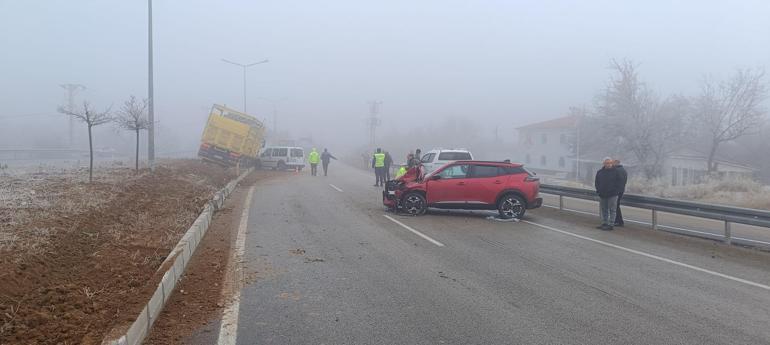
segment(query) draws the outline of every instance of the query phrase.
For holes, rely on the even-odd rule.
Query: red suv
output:
[[[498,210],[502,218],[521,218],[527,209],[539,208],[542,204],[542,200],[539,196],[539,179],[523,168],[521,164],[485,161],[457,161],[447,164],[421,179],[418,169],[413,169],[407,174],[397,180],[389,181],[383,193],[383,204],[393,210],[400,210],[413,215],[420,215],[425,213],[428,207],[451,209],[479,209]]]

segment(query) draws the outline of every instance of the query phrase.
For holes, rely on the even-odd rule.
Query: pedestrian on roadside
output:
[[[415,151],[415,157],[414,157],[417,161],[421,161],[421,149],[417,148]]]
[[[620,194],[620,185],[621,180],[620,175],[614,166],[614,160],[607,156],[603,161],[603,167],[597,171],[595,179],[595,185],[596,191],[600,198],[600,211],[602,222],[597,228],[602,230],[609,231],[613,230],[616,216],[618,195]]]
[[[337,158],[332,155],[325,147],[324,150],[321,154],[321,158],[324,175],[325,176],[327,176],[328,169],[328,165],[329,165],[331,159],[337,160]]]
[[[308,158],[308,162],[310,163],[311,169],[311,176],[317,176],[317,166],[320,160],[319,158],[319,154],[316,149],[317,148],[313,148],[311,152],[309,153]]]
[[[406,161],[407,169],[409,169],[413,167],[414,159],[414,153],[411,152],[407,154]]]
[[[391,156],[388,151],[384,151],[385,157],[385,167],[384,171],[385,175],[385,181],[389,181],[391,178],[390,179],[391,174],[390,173],[391,167],[393,164],[393,160]]]
[[[371,165],[375,172],[376,182],[374,187],[384,186],[385,182],[384,176],[385,158],[385,154],[383,153],[381,148],[377,148],[375,153],[373,155]]]
[[[615,159],[613,164],[619,175],[620,180],[619,183],[619,191],[617,203],[616,217],[615,219],[614,226],[624,227],[624,220],[622,216],[621,207],[620,208],[622,198],[625,192],[628,176],[626,169],[622,165],[620,160]]]

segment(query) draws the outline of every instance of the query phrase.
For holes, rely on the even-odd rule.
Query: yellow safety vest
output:
[[[308,160],[310,164],[318,164],[319,162],[319,156],[318,152],[314,151],[312,151],[309,155]]]
[[[376,153],[374,154],[375,162],[375,167],[384,167],[385,165],[385,154],[383,153]]]
[[[396,176],[394,177],[397,179],[406,174],[407,172],[407,168],[402,166],[398,171]]]

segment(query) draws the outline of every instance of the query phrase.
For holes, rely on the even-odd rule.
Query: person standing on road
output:
[[[379,187],[380,185],[384,186],[385,182],[384,175],[385,159],[385,155],[382,151],[381,148],[377,148],[373,156],[371,165],[375,172],[376,182],[374,186]]]
[[[313,148],[311,152],[309,153],[308,158],[308,162],[310,163],[311,167],[311,176],[317,176],[317,166],[320,160],[319,158],[319,154],[316,149],[317,148]]]
[[[324,150],[321,154],[321,158],[323,170],[324,172],[324,176],[327,176],[328,169],[328,165],[329,165],[331,159],[337,160],[337,158],[332,155],[325,147]]]
[[[613,230],[613,226],[615,222],[618,196],[620,192],[620,175],[614,166],[614,160],[607,156],[603,161],[603,167],[597,171],[595,179],[595,185],[596,191],[600,198],[600,211],[603,225],[596,227],[602,230],[609,231]]]
[[[384,151],[385,157],[385,166],[384,171],[385,177],[385,181],[389,181],[391,179],[390,176],[390,170],[393,163],[393,160],[391,156],[388,151]]]
[[[622,198],[624,194],[626,187],[628,176],[626,169],[622,165],[620,160],[615,159],[613,164],[615,169],[616,169],[620,179],[619,184],[619,191],[617,203],[616,217],[614,222],[614,226],[624,227],[624,221],[622,216],[621,207],[620,208]]]

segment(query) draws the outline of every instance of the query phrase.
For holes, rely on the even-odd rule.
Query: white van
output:
[[[470,151],[463,149],[434,149],[429,151],[422,153],[421,162],[425,170],[426,175],[448,163],[460,160],[473,160],[473,157]]]
[[[298,168],[297,169],[302,170],[305,165],[304,149],[300,147],[276,146],[267,146],[262,151],[259,157],[257,164],[258,167],[282,170]]]

